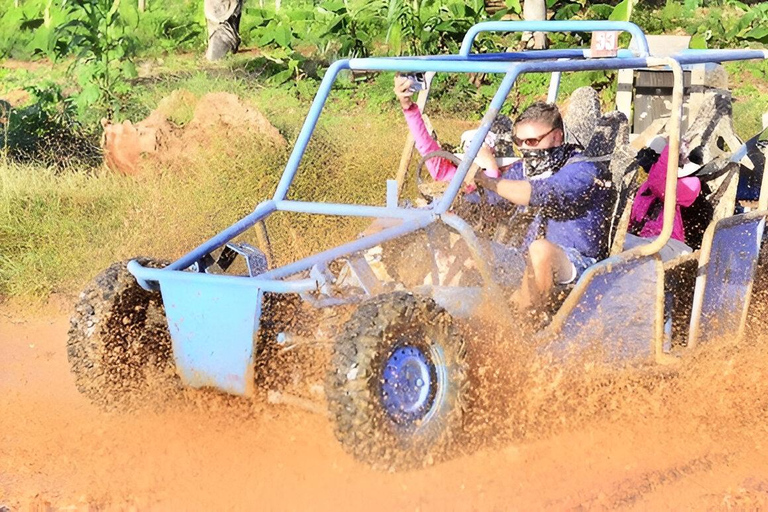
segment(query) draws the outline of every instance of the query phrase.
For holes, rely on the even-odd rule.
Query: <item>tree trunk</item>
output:
[[[144,12],[146,8],[146,0],[138,0],[138,9],[140,12]]]

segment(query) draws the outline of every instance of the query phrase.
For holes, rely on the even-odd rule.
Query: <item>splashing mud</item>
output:
[[[205,392],[189,392],[132,413],[104,413],[78,394],[66,360],[67,316],[58,310],[26,315],[6,307],[0,310],[0,503],[12,510],[195,510],[199,509],[266,510],[497,510],[520,509],[581,510],[645,509],[758,510],[768,507],[768,336],[754,336],[739,345],[708,346],[680,368],[610,372],[584,362],[561,369],[544,363],[527,368],[511,393],[489,397],[509,414],[492,428],[495,432],[464,455],[422,470],[397,474],[376,472],[353,460],[339,447],[327,418],[289,407],[255,403]],[[508,374],[519,370],[509,363]]]

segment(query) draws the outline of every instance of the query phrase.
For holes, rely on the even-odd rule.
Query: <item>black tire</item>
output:
[[[346,324],[340,339],[336,342],[326,380],[326,393],[330,412],[335,421],[335,433],[345,450],[358,459],[378,469],[397,470],[416,468],[431,464],[456,452],[461,443],[469,387],[465,343],[451,316],[430,299],[403,292],[398,292],[375,298],[361,305]],[[400,354],[408,361],[423,361],[415,364],[423,371],[417,375],[429,375],[428,387],[416,402],[419,408],[408,410],[398,407],[394,379],[392,368]],[[401,375],[413,375],[404,371]]]
[[[104,409],[122,408],[138,404],[156,384],[168,385],[175,382],[171,341],[160,293],[143,290],[126,268],[127,261],[113,264],[93,279],[80,295],[71,319],[67,347],[68,358],[78,390]],[[162,265],[146,259],[138,259],[142,265],[157,267]]]

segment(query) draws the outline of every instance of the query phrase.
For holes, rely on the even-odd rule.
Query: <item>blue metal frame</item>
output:
[[[166,270],[183,270],[276,211],[288,211],[314,214],[396,218],[417,218],[422,212],[399,208],[289,201],[286,197],[333,84],[342,70],[394,71],[412,71],[505,73],[505,77],[495,95],[467,152],[471,156],[476,155],[492,123],[518,76],[523,73],[577,71],[638,68],[648,66],[647,57],[620,57],[596,60],[526,61],[529,57],[521,53],[515,53],[421,57],[348,59],[334,62],[325,74],[272,199],[259,204],[253,212],[170,265]],[[647,43],[641,30],[635,24],[620,22],[576,22],[490,22],[477,24],[468,32],[463,44],[470,44],[478,33],[490,31],[580,31],[613,30],[630,32],[647,48]],[[674,57],[682,64],[766,58],[766,50],[691,50]],[[470,166],[471,158],[466,158],[458,170],[434,213],[439,214],[447,211],[455,197]],[[574,56],[573,50],[553,50],[546,53],[546,58]],[[495,61],[490,59],[502,56],[509,59],[519,58],[525,62]],[[143,286],[149,286],[143,278]]]
[[[470,28],[463,40],[459,53],[463,56],[470,55],[472,45],[478,34],[485,32],[582,32],[613,31],[630,33],[636,40],[641,47],[641,56],[649,56],[649,47],[644,32],[636,24],[628,22],[618,22],[594,20],[592,21],[531,21],[509,22],[500,21],[479,23]]]
[[[244,349],[253,339],[242,339],[243,332],[258,330],[261,295],[265,292],[288,293],[310,293],[324,289],[322,267],[331,261],[375,246],[425,227],[438,219],[457,228],[476,254],[481,271],[488,277],[489,270],[480,255],[480,248],[472,230],[460,219],[448,212],[483,141],[517,78],[523,73],[629,69],[658,65],[659,60],[649,56],[646,37],[636,25],[628,23],[589,21],[570,22],[491,22],[475,25],[465,36],[459,55],[416,57],[348,59],[335,62],[328,69],[310,108],[272,199],[262,202],[247,216],[203,243],[162,270],[145,268],[133,260],[127,268],[144,288],[160,287],[164,296],[172,295],[184,304],[166,304],[166,310],[177,307],[186,311],[168,314],[175,343],[192,343],[188,324],[194,324],[195,329],[204,329],[204,318],[228,318],[239,325],[229,310],[238,309],[222,295],[227,287],[234,287],[250,309],[254,300],[259,303],[245,327],[233,342],[240,359],[246,357],[250,362],[253,354]],[[345,70],[475,73],[500,73],[504,76],[460,166],[440,201],[424,209],[400,208],[388,201],[387,207],[296,201],[287,199],[290,188],[323,108],[338,74]],[[316,214],[403,219],[400,225],[311,256],[254,277],[233,277],[184,271],[276,211]],[[599,30],[621,31],[631,33],[640,46],[640,53],[623,50],[614,58],[589,59],[586,50],[551,50],[486,54],[471,54],[471,45],[481,32],[552,31],[590,32]],[[199,354],[188,354],[186,359],[177,359],[177,364],[186,369],[182,373],[186,383],[194,386],[211,385],[236,393],[248,394],[245,377],[235,379],[215,365],[207,369],[195,366],[204,357]],[[742,60],[766,57],[766,52],[755,50],[710,50],[684,52],[674,57],[679,64],[693,64],[724,60]],[[215,339],[212,334],[202,343],[195,342],[195,350],[206,352]],[[303,279],[286,279],[301,272],[314,269],[311,276]],[[202,302],[202,297],[215,298],[214,304]],[[590,279],[598,274],[588,272],[585,277]],[[184,285],[190,292],[184,295]]]

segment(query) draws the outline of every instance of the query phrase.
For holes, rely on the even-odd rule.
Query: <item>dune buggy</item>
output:
[[[505,307],[509,291],[494,279],[491,243],[505,243],[502,235],[475,232],[472,223],[452,210],[472,162],[517,78],[525,73],[553,73],[552,100],[556,97],[561,72],[650,68],[671,70],[674,77],[671,115],[667,123],[670,151],[663,233],[649,244],[624,252],[623,241],[638,170],[625,116],[616,112],[590,117],[572,101],[565,126],[584,143],[583,158],[591,158],[610,178],[613,202],[608,257],[588,269],[575,285],[563,292],[550,320],[524,342],[556,361],[587,354],[612,363],[677,363],[698,346],[723,336],[735,338],[743,334],[768,203],[763,175],[763,133],[745,144],[730,142],[730,99],[724,91],[712,93],[685,135],[704,149],[706,162],[699,174],[709,185],[710,216],[701,228],[701,240],[694,253],[663,263],[658,254],[672,230],[683,96],[683,65],[766,58],[762,50],[693,50],[666,57],[650,56],[644,33],[632,23],[577,21],[572,22],[492,22],[477,24],[467,33],[459,54],[423,57],[350,59],[334,62],[325,75],[273,197],[257,205],[253,212],[167,266],[140,259],[112,265],[87,287],[76,306],[67,348],[78,388],[97,403],[116,403],[143,388],[151,369],[171,367],[172,379],[192,388],[208,387],[236,395],[253,396],[270,371],[305,385],[306,375],[291,377],[291,364],[271,364],[285,352],[325,340],[332,346],[319,379],[338,440],[351,455],[380,467],[415,467],[451,452],[462,442],[462,433],[472,418],[477,369],[473,354],[484,353],[484,328],[494,322],[514,331],[520,320]],[[504,76],[452,181],[425,206],[416,207],[398,198],[398,182],[388,179],[384,206],[323,203],[287,199],[291,184],[335,79],[345,70],[445,73],[496,73]],[[270,266],[270,248],[264,235],[259,249],[237,238],[253,228],[265,235],[264,219],[277,212],[392,219],[391,223],[347,243],[282,266]],[[626,32],[632,35],[634,47],[600,59],[582,48],[475,54],[471,52],[476,35],[490,31]],[[759,201],[750,212],[738,204],[737,196],[746,189]],[[465,320],[486,313],[471,337],[464,328]],[[243,275],[226,274],[235,260],[244,264]],[[455,265],[459,253],[473,260],[473,266]]]

